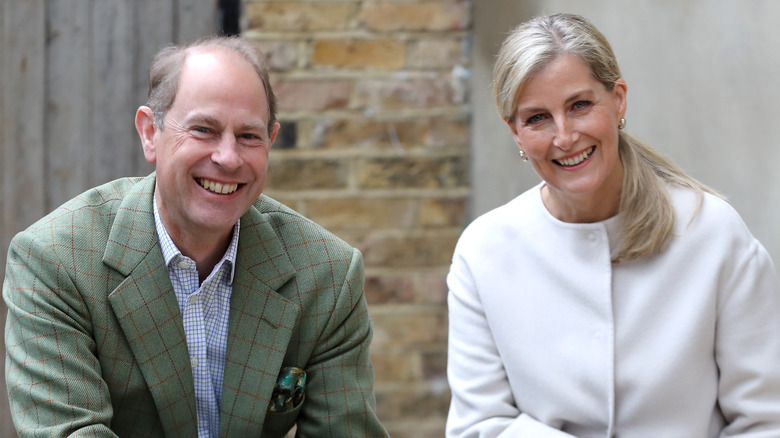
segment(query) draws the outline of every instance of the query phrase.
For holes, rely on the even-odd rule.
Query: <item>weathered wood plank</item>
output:
[[[0,264],[4,269],[8,244],[13,235],[76,194],[90,187],[124,175],[144,175],[154,168],[144,161],[133,123],[135,109],[146,100],[146,78],[151,57],[161,47],[170,43],[187,41],[216,32],[216,0],[0,0],[0,170],[2,174],[0,193]],[[0,438],[16,436],[10,417],[7,397],[0,397]],[[5,308],[0,300],[0,330],[5,323]],[[6,394],[4,379],[0,378],[0,394]],[[4,376],[4,361],[0,360],[0,370]],[[4,350],[3,339],[0,335],[0,351]]]
[[[89,175],[84,169],[87,156],[84,146],[93,143],[92,132],[90,124],[91,104],[90,96],[93,91],[90,79],[90,7],[92,2],[88,0],[48,0],[47,20],[48,24],[46,132],[51,134],[46,138],[46,153],[49,179],[47,185],[49,207],[54,208],[86,189],[89,184]]]
[[[0,189],[2,217],[2,254],[0,260],[5,267],[6,252],[10,239],[13,235],[39,218],[45,213],[44,177],[45,173],[43,154],[44,139],[45,77],[45,0],[8,1],[2,0],[1,28],[2,42],[0,49],[2,56],[2,98],[0,104],[3,108],[0,118],[3,154],[1,167],[3,184]],[[16,436],[10,416],[7,397],[0,397],[0,433],[4,437]],[[4,377],[0,382],[0,393],[7,394]],[[5,324],[5,307],[1,305],[2,316],[0,326]],[[1,361],[0,369],[5,376],[5,361]],[[0,339],[0,346],[5,352],[5,346]]]
[[[132,176],[136,141],[133,122],[135,112],[133,88],[134,12],[131,0],[103,0],[93,2],[92,15],[92,69],[91,80],[93,89],[92,100],[92,130],[94,137],[89,153],[90,159],[90,185],[97,185],[121,176]]]
[[[3,186],[4,201],[3,214],[7,218],[5,231],[11,232],[20,230],[39,218],[46,210],[43,179],[45,169],[43,156],[44,134],[45,82],[45,0],[31,0],[27,1],[10,1],[5,4],[4,45],[2,52],[6,69],[3,76],[4,85],[5,127]]]
[[[135,2],[136,8],[136,35],[142,35],[142,38],[137,38],[135,42],[136,46],[134,64],[134,92],[135,98],[133,110],[147,101],[148,86],[148,75],[149,67],[153,57],[161,48],[174,43],[175,39],[174,27],[175,9],[175,0],[138,0]],[[145,175],[154,170],[154,166],[146,162],[142,152],[140,141],[136,136],[134,146],[134,174],[139,175]]]
[[[0,56],[0,171],[5,172],[5,165],[7,161],[5,156],[6,134],[5,101],[4,95],[6,73],[5,56]],[[9,407],[8,397],[0,397],[0,437],[13,437],[15,433],[12,424]],[[6,251],[10,237],[5,231],[7,219],[6,215],[3,211],[0,215],[0,252],[0,265],[2,269],[0,277],[4,279]],[[5,21],[7,16],[6,5],[6,0],[0,0],[0,51],[6,54],[5,33]],[[4,333],[7,309],[2,299],[0,299],[0,331]],[[0,394],[7,394],[5,379],[5,360],[0,365],[0,371],[3,375],[0,379]],[[0,208],[5,209],[5,193],[0,188]],[[4,336],[0,336],[0,351],[5,351]]]
[[[178,3],[176,32],[177,42],[185,43],[193,41],[201,37],[208,36],[217,33],[218,29],[218,0],[179,0]]]

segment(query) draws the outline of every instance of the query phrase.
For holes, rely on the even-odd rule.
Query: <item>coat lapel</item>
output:
[[[183,325],[179,309],[155,231],[152,202],[155,179],[153,174],[137,183],[124,199],[117,212],[104,255],[104,262],[127,277],[108,297],[111,305],[154,399],[166,436],[197,436],[197,420],[193,379]]]
[[[299,312],[298,306],[280,296],[277,291],[295,275],[295,270],[275,230],[268,222],[268,217],[253,207],[241,219],[240,236],[230,308],[228,344],[223,385],[220,428],[220,436],[259,436],[276,379],[284,358]]]

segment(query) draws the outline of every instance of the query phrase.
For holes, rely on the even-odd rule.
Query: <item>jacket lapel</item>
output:
[[[233,289],[230,302],[229,333],[223,386],[220,427],[220,436],[240,434],[244,436],[259,436],[276,379],[284,358],[290,339],[298,318],[299,308],[276,292],[295,275],[295,270],[278,236],[268,221],[268,217],[253,207],[241,219],[241,226]]]
[[[127,277],[108,297],[111,305],[154,399],[166,436],[197,436],[197,418],[195,404],[194,385],[182,320],[155,230],[152,202],[155,179],[152,175],[138,182],[124,199],[117,212],[104,256],[104,262]]]

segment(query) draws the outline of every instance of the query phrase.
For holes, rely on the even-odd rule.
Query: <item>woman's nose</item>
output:
[[[553,144],[554,146],[563,150],[567,150],[576,145],[579,138],[579,133],[575,128],[573,121],[565,117],[556,118],[555,128],[556,126],[556,131],[553,140]]]

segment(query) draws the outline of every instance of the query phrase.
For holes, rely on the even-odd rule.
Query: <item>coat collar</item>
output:
[[[154,173],[136,183],[125,196],[116,213],[103,259],[104,263],[127,277],[109,296],[109,301],[150,389],[167,435],[195,436],[197,424],[193,379],[182,320],[155,230],[152,206],[155,178]],[[258,403],[258,398],[269,399],[298,315],[298,307],[275,292],[295,275],[295,270],[281,240],[266,215],[258,211],[259,201],[241,218],[241,229],[230,308],[228,342],[224,381],[221,425],[223,429],[236,422],[261,424],[268,403]],[[233,424],[237,428],[244,424]]]

